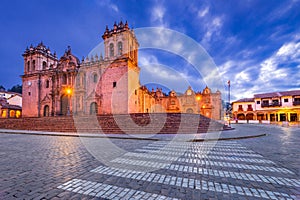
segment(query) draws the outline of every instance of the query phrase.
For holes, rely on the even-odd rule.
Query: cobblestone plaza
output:
[[[104,164],[92,156],[78,137],[26,135],[22,134],[9,134],[1,133],[0,138],[1,170],[0,199],[300,199],[299,154],[300,129],[265,125],[235,125],[235,130],[225,131],[224,135],[258,134],[265,133],[266,136],[244,139],[199,142],[169,141],[172,136],[164,135],[157,135],[158,140],[110,139],[113,144],[126,151],[122,156],[115,158]],[[86,138],[86,140],[95,140],[95,138]],[[142,168],[150,170],[138,170]]]

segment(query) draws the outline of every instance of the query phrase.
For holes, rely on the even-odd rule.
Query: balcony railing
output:
[[[275,102],[271,103],[263,103],[262,102],[261,107],[273,107],[282,106],[282,103],[280,102]]]
[[[300,101],[294,101],[293,104],[295,106],[300,105]]]

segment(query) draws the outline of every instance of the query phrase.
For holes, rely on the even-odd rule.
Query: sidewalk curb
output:
[[[158,141],[171,141],[167,139],[153,138],[131,137],[129,137],[111,136],[93,135],[77,134],[73,134],[57,133],[59,134],[53,133],[48,133],[28,132],[26,133],[21,130],[15,131],[14,133],[14,130],[10,130],[4,131],[6,130],[0,130],[0,135],[1,133],[4,134],[29,135],[44,136],[57,136],[68,137],[72,137],[95,138],[102,138],[115,139],[134,140],[139,140]],[[244,136],[236,137],[227,137],[221,138],[223,137],[215,138],[205,138],[193,139],[186,141],[189,142],[205,142],[209,141],[228,140],[234,140],[247,139],[260,137],[267,136],[267,134],[263,133],[265,134],[253,135]]]
[[[195,139],[188,141],[191,142],[200,142],[211,141],[226,140],[233,140],[248,139],[260,137],[267,136],[267,134],[263,133],[265,134],[253,135],[249,136],[233,137],[224,138],[212,139]]]

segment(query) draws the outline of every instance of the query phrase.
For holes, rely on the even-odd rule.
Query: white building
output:
[[[255,93],[254,98],[249,98],[241,99],[232,103],[233,111],[232,110],[234,120],[253,120],[275,122],[295,122],[300,121],[300,90],[295,90],[293,91],[288,91],[268,93],[256,94]]]

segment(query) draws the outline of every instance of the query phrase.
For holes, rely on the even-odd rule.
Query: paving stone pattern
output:
[[[121,156],[113,159],[105,165],[93,157],[85,147],[79,138],[73,137],[21,135],[0,134],[0,199],[138,199],[226,199],[300,199],[299,156],[299,144],[300,132],[296,129],[286,129],[263,126],[242,125],[237,127],[232,133],[243,132],[257,132],[268,133],[268,137],[241,140],[208,142],[156,141],[110,139],[114,144],[127,151]]]
[[[136,150],[136,152],[131,152],[124,154],[123,158],[118,158],[111,161],[122,164],[123,168],[119,168],[101,165],[89,172],[130,180],[129,182],[136,182],[142,186],[155,183],[160,187],[173,188],[179,190],[184,189],[183,195],[178,196],[171,192],[161,193],[149,192],[142,187],[138,190],[126,187],[118,187],[112,188],[113,185],[105,186],[110,188],[106,192],[92,187],[97,184],[104,188],[102,184],[98,182],[85,183],[89,181],[76,178],[57,187],[58,188],[76,193],[85,194],[92,196],[113,199],[147,199],[151,197],[153,199],[175,199],[179,198],[186,199],[199,199],[200,197],[209,199],[210,197],[217,199],[221,195],[223,199],[245,198],[272,199],[297,199],[296,195],[291,193],[292,189],[300,187],[300,179],[295,178],[295,173],[285,168],[277,167],[273,161],[266,159],[241,145],[237,142],[224,142],[210,143],[211,142],[202,143],[189,143],[183,142],[170,145],[166,142],[155,142]],[[126,165],[150,167],[163,169],[150,172],[145,172],[129,169],[125,169]],[[213,149],[219,153],[230,152],[229,156],[215,156],[205,155],[201,155],[201,149],[206,149],[208,148]],[[209,160],[221,161],[220,168],[213,169],[214,165]],[[183,157],[172,156],[172,152],[180,152],[182,150]],[[250,163],[245,166],[253,166],[247,171],[243,171],[244,163]],[[141,151],[146,151],[150,148],[158,151],[150,154]],[[165,154],[170,153],[170,155],[161,155],[159,152],[163,150]],[[184,196],[197,193],[198,191],[199,196]],[[199,155],[195,158],[188,158],[192,155]],[[265,175],[264,171],[268,172],[272,175]],[[252,159],[252,157],[259,157],[259,159]],[[111,192],[118,189],[117,193]],[[208,193],[214,193],[211,197]],[[169,165],[168,161],[173,161]],[[246,154],[241,154],[245,152],[249,152]],[[229,162],[233,162],[231,166]],[[271,166],[271,170],[267,169]],[[197,150],[195,154],[194,150]],[[168,147],[163,146],[168,145]]]

